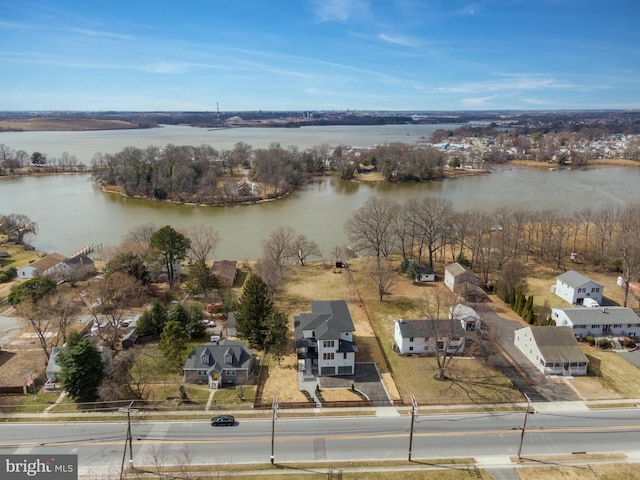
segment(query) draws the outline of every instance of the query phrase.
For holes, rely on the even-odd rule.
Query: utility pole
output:
[[[275,436],[275,422],[278,417],[278,411],[279,405],[277,401],[277,397],[274,397],[272,407],[272,422],[271,445],[271,454],[270,461],[273,466],[274,462],[274,458]]]
[[[414,425],[415,419],[418,415],[418,407],[417,402],[414,395],[412,393],[411,397],[412,405],[411,415],[410,436],[409,444],[408,461],[412,461],[412,451],[413,441]]]
[[[529,413],[533,413],[535,412],[530,412],[531,402],[529,397],[525,394],[524,394],[527,400],[527,407],[525,413],[523,425],[521,429],[520,443],[519,444],[517,455],[517,459],[520,460],[521,458],[521,454],[525,432],[527,420]]]
[[[131,429],[131,425],[130,414],[138,411],[138,409],[132,408],[134,401],[131,401],[128,407],[124,408],[119,408],[118,412],[127,414],[127,431],[125,440],[125,444],[121,466],[120,479],[125,478],[123,477],[124,467],[124,463],[126,455],[127,445],[128,444],[129,451],[130,455],[129,464],[129,468],[133,468],[132,438]]]

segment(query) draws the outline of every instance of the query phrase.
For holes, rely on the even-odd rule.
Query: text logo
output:
[[[0,455],[0,477],[4,480],[42,479],[53,480],[78,480],[78,459],[77,455],[67,454],[60,455]]]

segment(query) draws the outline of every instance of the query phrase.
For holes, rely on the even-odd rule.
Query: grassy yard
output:
[[[606,464],[601,465],[595,464],[583,465],[574,467],[564,466],[560,467],[556,466],[542,467],[520,468],[517,470],[520,480],[556,480],[560,479],[565,480],[631,480],[640,478],[640,465],[636,464],[631,464],[621,463],[619,464]]]
[[[600,373],[594,378],[604,387],[617,392],[627,398],[635,399],[640,397],[640,376],[638,368],[628,362],[615,352],[609,351],[604,351],[598,348],[587,345],[581,344],[584,352],[589,356],[600,360]]]

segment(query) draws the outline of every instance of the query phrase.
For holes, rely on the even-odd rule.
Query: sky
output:
[[[165,1],[129,0],[0,0],[0,110],[248,111],[257,110],[398,110],[403,111],[640,109],[640,3],[636,0],[327,0],[202,0]]]

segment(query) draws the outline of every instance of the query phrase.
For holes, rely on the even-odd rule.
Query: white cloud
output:
[[[505,80],[467,83],[454,86],[442,87],[438,88],[438,91],[443,93],[464,94],[469,94],[496,91],[523,90],[539,90],[576,88],[578,86],[568,83],[562,83],[550,78],[532,77],[520,77],[514,76],[513,78]]]
[[[361,16],[367,13],[369,9],[369,0],[313,0],[315,7],[315,12],[321,21],[341,21],[343,22],[351,18]]]
[[[383,33],[378,34],[378,38],[386,42],[399,45],[410,47],[416,47],[416,42],[408,37],[387,35]]]
[[[135,38],[125,34],[121,34],[103,31],[83,29],[79,28],[72,28],[71,31],[74,32],[79,33],[83,35],[97,37],[103,37],[128,40]]]

